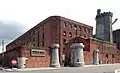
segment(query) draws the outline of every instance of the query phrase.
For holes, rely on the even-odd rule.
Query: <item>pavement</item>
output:
[[[24,73],[25,72],[29,72],[33,73],[35,70],[36,72],[37,73],[37,71],[40,73],[41,72],[42,73],[46,72],[44,73],[51,73],[49,72],[53,73],[57,73],[55,72],[60,73],[71,73],[75,72],[79,73],[77,72],[88,73],[117,73],[116,69],[117,70],[120,70],[120,63],[115,63],[117,64],[107,64],[93,65],[86,65],[83,67],[65,67],[55,68],[51,67],[39,68],[28,68],[20,69],[14,68],[10,69],[8,68],[4,68],[0,67],[1,70],[8,72],[14,72],[12,71]]]
[[[8,68],[4,68],[0,67],[0,70],[6,71],[10,72],[8,71],[12,72],[10,71],[29,71],[42,70],[50,70],[59,69],[61,68],[54,68],[50,67],[40,68],[26,68],[22,69],[12,68],[13,69]]]

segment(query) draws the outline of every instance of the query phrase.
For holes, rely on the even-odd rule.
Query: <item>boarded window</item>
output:
[[[45,56],[45,50],[43,50],[31,49],[31,56]]]

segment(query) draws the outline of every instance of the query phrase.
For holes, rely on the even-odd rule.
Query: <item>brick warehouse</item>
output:
[[[34,27],[22,35],[6,46],[6,52],[3,54],[5,54],[4,65],[7,66],[11,66],[11,61],[12,59],[16,59],[16,61],[18,57],[26,57],[27,59],[25,63],[25,66],[26,68],[31,67],[49,67],[50,65],[51,55],[51,51],[49,47],[52,43],[57,43],[60,45],[59,52],[59,56],[61,66],[62,64],[62,58],[64,54],[65,56],[65,65],[68,65],[70,56],[69,54],[70,50],[70,44],[75,42],[84,43],[85,47],[84,50],[85,64],[92,64],[93,60],[93,52],[97,47],[99,50],[99,56],[100,60],[103,64],[112,63],[116,63],[120,62],[119,57],[119,50],[117,50],[116,45],[116,44],[103,41],[93,38],[92,39],[93,33],[93,27],[68,19],[60,16],[52,16],[50,17],[49,17]],[[0,57],[2,58],[1,55]]]
[[[60,55],[60,62],[62,65],[62,60],[61,58],[63,54],[64,49],[65,50],[64,46],[65,48],[65,43],[69,40],[75,37],[76,36],[80,36],[78,35],[86,37],[92,37],[92,30],[93,28],[87,25],[85,25],[81,23],[74,21],[71,20],[63,17],[57,16],[53,16],[51,17],[50,17],[46,19],[33,28],[26,32],[26,33],[19,37],[15,40],[9,44],[7,45],[6,50],[9,51],[19,46],[23,46],[36,47],[48,47],[52,44],[50,43],[59,43],[60,45],[59,53]],[[31,56],[30,58],[32,58]],[[30,62],[29,64],[31,64]],[[37,65],[39,65],[38,63]],[[42,66],[41,64],[40,66]],[[78,25],[75,25],[76,24]],[[29,58],[28,59],[29,61]]]
[[[113,39],[114,41],[113,42],[117,44],[117,48],[120,50],[120,29],[116,29],[118,30],[113,31]]]
[[[116,46],[116,44],[112,43],[110,43],[106,41],[99,40],[91,37],[91,38],[76,37],[75,38],[69,41],[70,42],[66,44],[66,48],[70,50],[65,50],[65,55],[66,53],[65,57],[66,55],[66,60],[65,60],[67,65],[68,62],[69,64],[71,54],[70,56],[70,53],[71,50],[70,45],[73,43],[84,43],[85,47],[83,50],[84,50],[84,54],[85,64],[93,64],[93,54],[95,49],[99,49],[99,62],[103,64],[107,64],[118,63],[120,62],[120,56],[119,58],[120,54],[119,51]]]

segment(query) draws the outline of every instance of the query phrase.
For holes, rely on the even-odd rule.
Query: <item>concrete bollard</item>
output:
[[[81,67],[85,65],[84,58],[83,50],[84,46],[83,43],[74,43],[73,45],[72,43],[72,48],[75,49],[75,53],[73,55],[74,57],[73,62],[74,60],[74,66],[77,67]]]
[[[59,48],[59,44],[52,44],[50,47],[52,52],[51,63],[51,67],[60,67],[59,58],[59,54],[58,50]]]
[[[94,66],[95,65],[99,65],[99,58],[98,54],[99,50],[97,49],[94,50],[93,61]]]
[[[25,68],[25,66],[27,58],[25,57],[19,57],[17,58],[18,64],[18,68]]]

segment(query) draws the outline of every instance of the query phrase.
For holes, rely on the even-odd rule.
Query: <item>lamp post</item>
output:
[[[117,23],[118,18],[117,17],[111,25],[111,30],[109,30],[110,32],[110,42],[113,43],[113,35],[112,26],[116,21]]]
[[[2,67],[4,67],[4,40],[2,40]]]

